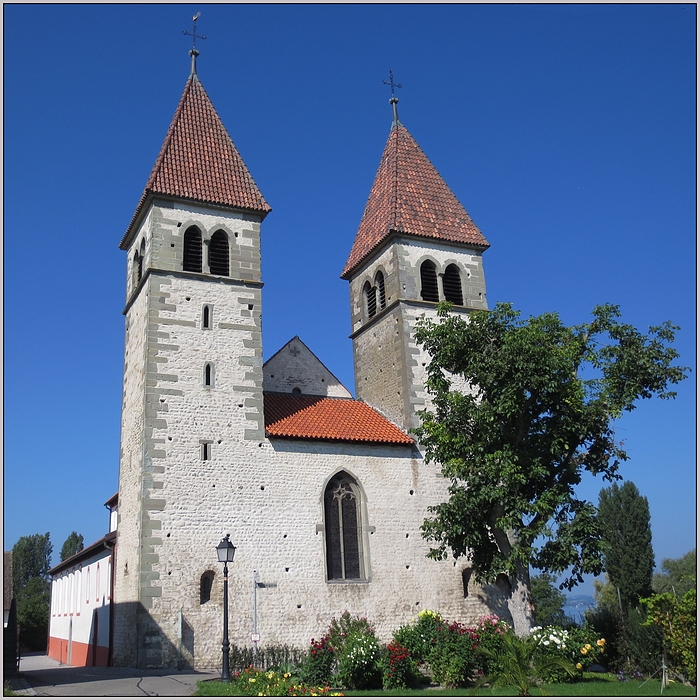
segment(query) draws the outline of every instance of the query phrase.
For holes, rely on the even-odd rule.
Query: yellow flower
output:
[[[592,646],[591,645],[587,643],[585,646],[586,649],[588,650],[592,650]]]
[[[261,692],[257,694],[259,695],[257,696],[263,696],[263,693]]]
[[[285,678],[289,678],[291,675],[291,674],[287,672],[288,673],[285,673],[283,677]]]
[[[582,655],[586,655],[588,652],[588,650],[584,647],[583,646],[580,650],[580,652]]]
[[[606,641],[604,638],[602,638],[597,641],[597,646],[602,647],[605,645]]]
[[[580,670],[582,669],[582,665],[581,663],[577,663],[576,666],[577,669]]]

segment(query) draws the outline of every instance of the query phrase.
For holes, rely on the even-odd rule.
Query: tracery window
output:
[[[218,230],[212,236],[209,247],[209,268],[211,274],[225,276],[229,276],[229,244],[227,235],[223,230]]]
[[[195,226],[191,226],[186,231],[184,235],[183,258],[183,271],[202,272],[202,236],[200,230]]]
[[[443,290],[445,299],[456,305],[463,305],[463,298],[461,281],[459,269],[456,264],[449,264],[445,270],[443,277]]]
[[[361,492],[355,480],[344,472],[340,472],[329,482],[324,495],[327,574],[328,581],[362,580],[365,576],[363,569],[362,540]]]
[[[439,297],[436,266],[432,261],[427,260],[422,263],[420,268],[421,286],[421,298],[426,301],[439,302]]]

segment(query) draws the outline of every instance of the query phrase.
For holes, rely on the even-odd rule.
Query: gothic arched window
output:
[[[366,308],[369,319],[376,315],[377,308],[376,289],[371,286],[369,282],[366,282],[363,288],[363,292],[365,297]]]
[[[463,305],[463,298],[461,281],[459,269],[456,264],[449,264],[445,270],[443,277],[443,290],[445,299],[456,305]]]
[[[200,605],[207,603],[211,597],[211,593],[215,572],[210,570],[202,574],[200,581]]]
[[[183,271],[202,272],[202,238],[201,233],[197,227],[193,226],[187,229],[184,235],[183,260]]]
[[[217,230],[212,236],[209,247],[209,266],[211,274],[225,276],[229,276],[229,246],[227,234],[221,230]]]
[[[212,317],[213,311],[211,305],[204,305],[202,311],[202,328],[211,330],[212,326]]]
[[[421,298],[426,301],[439,302],[439,297],[436,267],[433,262],[427,260],[422,263],[420,268],[421,286]]]
[[[212,363],[206,363],[204,367],[204,387],[214,387],[214,369]]]
[[[327,575],[328,580],[358,580],[364,578],[362,548],[362,523],[360,490],[354,479],[344,472],[340,472],[329,482],[324,495]]]
[[[386,307],[386,296],[385,291],[384,276],[382,272],[378,271],[375,278],[375,287],[377,291],[378,295],[378,301],[379,309],[382,310]]]

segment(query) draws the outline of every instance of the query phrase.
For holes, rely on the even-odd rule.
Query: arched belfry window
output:
[[[138,267],[137,274],[138,282],[140,282],[142,278],[143,272],[143,265],[145,254],[145,240],[142,240],[140,246],[138,257]]]
[[[436,266],[433,262],[427,260],[422,263],[420,268],[421,286],[421,298],[426,301],[439,302],[439,297]]]
[[[345,472],[340,472],[329,482],[324,495],[327,577],[329,581],[359,580],[364,578],[362,548],[362,514],[361,493],[357,482]]]
[[[456,264],[449,264],[445,270],[443,277],[443,290],[445,299],[456,305],[463,305],[463,298],[461,281],[459,269]]]
[[[365,299],[367,314],[370,319],[376,315],[377,307],[376,288],[372,287],[369,282],[366,282],[363,287],[363,291]]]
[[[378,271],[375,278],[375,287],[377,292],[378,298],[378,305],[380,310],[386,309],[386,297],[384,280],[384,276],[382,272]]]
[[[191,226],[186,231],[184,235],[183,260],[183,271],[202,272],[202,236],[200,231],[196,226]]]
[[[211,593],[215,572],[210,570],[202,574],[200,581],[200,605],[207,603],[211,598]]]
[[[227,235],[223,230],[218,230],[212,236],[209,247],[209,268],[211,274],[225,276],[229,276],[229,244]]]

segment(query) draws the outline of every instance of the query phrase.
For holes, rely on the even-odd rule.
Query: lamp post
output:
[[[227,534],[216,548],[219,563],[224,563],[224,567],[223,571],[224,577],[224,611],[223,634],[222,653],[223,655],[221,681],[230,681],[229,668],[229,651],[230,645],[228,635],[228,563],[233,561],[236,548],[229,540],[230,534]]]

